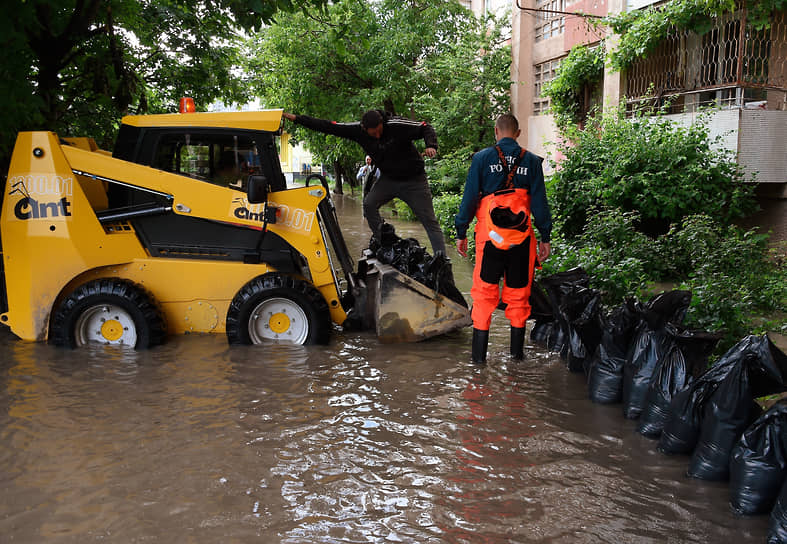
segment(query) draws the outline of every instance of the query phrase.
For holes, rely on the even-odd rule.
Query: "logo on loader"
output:
[[[9,196],[19,193],[23,197],[18,200],[14,207],[14,214],[16,218],[21,220],[38,219],[45,219],[59,217],[67,217],[72,215],[69,208],[72,204],[67,198],[73,194],[73,178],[67,178],[43,176],[36,177],[28,176],[26,177],[12,177],[9,181],[11,189]],[[65,194],[59,200],[43,202],[33,198],[32,194],[39,196],[59,196]]]
[[[311,232],[315,217],[315,212],[311,212],[298,208],[292,208],[287,205],[269,201],[266,206],[276,209],[276,226],[297,231],[302,231],[307,234]],[[230,213],[233,217],[262,223],[264,218],[266,204],[249,204],[247,200],[243,197],[233,198]]]

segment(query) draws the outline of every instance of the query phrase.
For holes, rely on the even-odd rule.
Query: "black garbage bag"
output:
[[[761,410],[752,397],[748,370],[744,364],[736,364],[721,382],[704,407],[699,440],[690,460],[687,474],[692,477],[707,480],[726,480],[729,476],[729,467],[731,451],[743,432],[760,414]]]
[[[379,235],[373,235],[370,240],[368,248],[379,262],[392,266],[402,273],[425,285],[431,289],[466,308],[468,307],[466,300],[456,286],[454,280],[449,259],[443,254],[431,256],[423,246],[414,238],[401,239],[396,233],[393,225],[384,222],[380,229]]]
[[[730,505],[734,512],[743,515],[750,515],[768,513],[773,507],[781,488],[787,477],[787,399],[783,399],[774,405],[751,425],[746,430],[733,448],[730,461]]]
[[[770,514],[769,527],[769,531],[767,539],[767,544],[783,544],[787,543],[787,481],[782,486],[774,507]]]
[[[585,287],[589,287],[590,278],[586,271],[580,267],[542,277],[540,281],[546,291],[550,296],[554,291],[554,289],[564,285],[572,285],[576,284]]]
[[[668,339],[664,329],[668,323],[681,324],[691,301],[691,292],[675,290],[656,295],[649,300],[642,310],[642,322],[637,329],[634,340],[627,355],[623,370],[623,386],[622,399],[624,416],[629,419],[638,419],[646,405],[647,392],[653,375],[659,361],[666,353],[665,343]]]
[[[664,327],[668,323],[681,324],[688,310],[691,301],[692,295],[690,291],[680,290],[672,290],[655,295],[646,303],[642,317],[647,322],[648,326],[652,330],[658,330]]]
[[[669,405],[675,394],[686,388],[693,379],[691,372],[680,349],[673,345],[662,359],[652,378],[645,401],[645,407],[641,414],[637,430],[641,434],[650,438],[658,438],[662,431],[664,423],[667,417]]]
[[[754,398],[784,391],[787,374],[787,357],[764,336],[747,336],[739,344],[738,357],[733,361],[731,370],[710,398],[704,408],[700,435],[689,466],[688,475],[702,479],[715,480],[726,480],[729,476],[730,455],[733,447],[747,427],[760,415],[761,410]]]
[[[675,394],[669,406],[667,415],[657,449],[668,454],[691,453],[696,446],[699,436],[703,414],[704,405],[731,369],[742,350],[740,343],[731,349],[695,380],[684,389]]]
[[[646,398],[652,375],[664,351],[663,347],[666,336],[663,329],[651,330],[644,321],[640,326],[625,362],[623,370],[623,388],[622,392],[623,414],[628,419],[638,419],[645,407]]]
[[[560,308],[569,293],[574,286],[589,287],[589,275],[581,268],[576,268],[547,276],[540,280],[541,285],[547,294],[552,311],[554,324],[549,329],[547,339],[547,348],[551,351],[556,351],[565,359],[568,352],[568,324],[562,314]]]
[[[373,234],[370,239],[368,249],[374,254],[382,247],[386,247],[391,248],[401,239],[396,235],[394,226],[388,223],[382,223],[379,234]]]
[[[532,328],[530,337],[532,342],[535,344],[546,347],[553,332],[553,328],[557,325],[559,327],[555,321],[550,319],[546,320],[536,320]]]
[[[641,309],[638,302],[633,299],[629,299],[615,308],[603,319],[601,340],[598,347],[590,363],[588,371],[588,390],[591,401],[603,404],[610,404],[620,402],[622,398],[623,368],[626,358],[627,351],[634,332],[641,319]]]
[[[426,285],[444,296],[466,308],[468,307],[467,303],[463,296],[456,286],[454,280],[449,259],[443,253],[430,258],[427,253],[425,259],[430,259],[429,264],[426,270]]]
[[[374,255],[376,259],[382,263],[387,264],[392,264],[396,258],[396,254],[395,250],[393,246],[388,246],[384,247],[379,247],[375,250]]]
[[[566,363],[569,370],[573,372],[583,371],[589,365],[590,359],[595,352],[600,341],[602,328],[601,317],[601,293],[597,290],[588,288],[575,284],[570,284],[566,290],[559,308],[561,320],[566,323],[567,343]]]
[[[541,322],[554,321],[555,318],[549,296],[539,280],[534,279],[532,283],[529,302],[531,308],[530,319],[534,319],[537,323]]]
[[[658,362],[649,386],[645,401],[645,406],[639,418],[638,433],[651,438],[658,438],[662,430],[672,398],[679,392],[686,388],[695,377],[699,375],[706,366],[708,357],[720,339],[720,334],[685,329],[677,325],[668,324],[664,327],[665,335],[663,349],[665,353]]]
[[[565,358],[568,349],[567,332],[567,326],[559,321],[554,321],[547,342],[547,346],[548,350],[560,354],[561,358]]]

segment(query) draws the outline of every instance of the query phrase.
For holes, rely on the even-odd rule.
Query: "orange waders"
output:
[[[473,303],[471,314],[474,328],[483,331],[489,331],[492,315],[500,300],[499,281],[503,278],[502,301],[507,305],[505,314],[514,328],[524,328],[530,313],[529,299],[536,258],[536,241],[530,219],[530,199],[527,189],[510,189],[485,196],[480,202],[476,215],[476,255],[471,292]],[[500,228],[491,222],[496,210],[490,211],[490,205],[499,209],[507,207],[513,216],[521,218],[518,228]]]

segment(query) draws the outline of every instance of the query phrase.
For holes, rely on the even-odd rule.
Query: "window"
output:
[[[245,191],[245,181],[249,174],[259,172],[261,167],[257,144],[249,134],[212,134],[170,133],[162,136],[158,144],[152,166],[167,171],[176,173],[210,183]]]
[[[561,59],[555,59],[534,66],[534,91],[533,114],[536,115],[546,112],[550,105],[549,98],[541,95],[541,92],[544,84],[554,79]]]
[[[538,0],[535,7],[539,10],[544,10],[536,12],[535,33],[535,40],[536,42],[560,35],[564,32],[565,26],[565,15],[558,13],[554,13],[565,11],[565,0]]]

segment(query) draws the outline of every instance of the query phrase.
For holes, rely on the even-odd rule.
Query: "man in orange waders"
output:
[[[475,154],[466,180],[462,202],[455,219],[458,253],[466,258],[468,244],[466,233],[471,220],[476,217],[475,238],[476,255],[471,292],[473,303],[471,315],[473,323],[472,361],[479,364],[485,364],[492,313],[501,301],[499,283],[503,279],[502,300],[506,305],[505,314],[511,324],[511,356],[522,360],[526,321],[530,314],[529,296],[537,257],[540,263],[550,255],[551,215],[546,197],[541,158],[520,147],[515,140],[520,134],[518,121],[512,114],[504,114],[498,118],[495,127],[496,145],[486,148]],[[541,238],[537,243],[531,221],[531,214]]]

